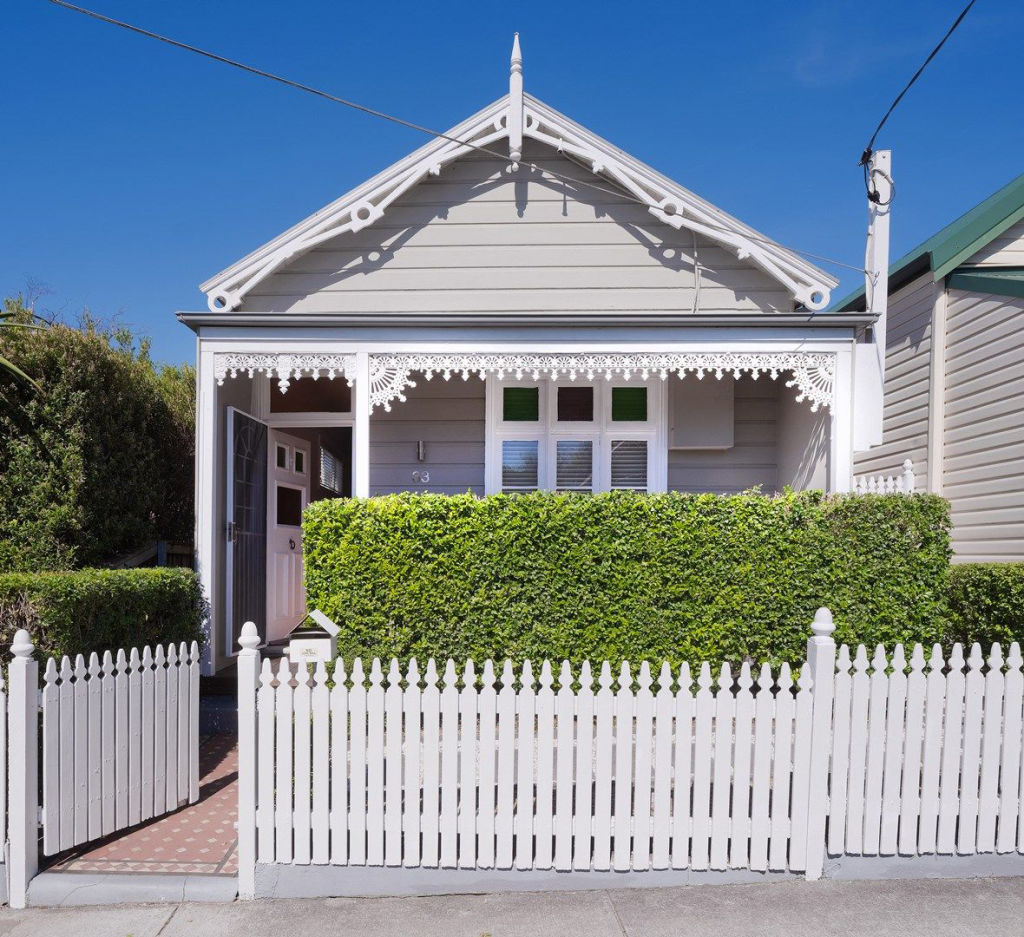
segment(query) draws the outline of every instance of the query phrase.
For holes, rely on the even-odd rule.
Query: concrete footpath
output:
[[[0,909],[0,934],[4,937],[51,937],[62,934],[78,937],[262,937],[306,937],[324,933],[336,937],[562,937],[772,937],[886,937],[946,937],[1024,935],[1024,878],[992,878],[967,880],[831,881],[604,891],[375,899],[298,899],[212,904],[133,905],[25,910]]]

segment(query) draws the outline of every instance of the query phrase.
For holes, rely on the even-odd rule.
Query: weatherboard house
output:
[[[879,311],[824,312],[836,281],[802,257],[750,228],[524,91],[518,39],[513,47],[509,93],[202,284],[210,310],[178,314],[198,335],[197,558],[210,608],[207,671],[229,663],[243,622],[253,620],[265,641],[282,640],[305,615],[300,517],[304,504],[322,497],[400,492],[644,491],[849,490],[855,451],[880,440]]]

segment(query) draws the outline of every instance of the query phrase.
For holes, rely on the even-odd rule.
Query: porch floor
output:
[[[71,873],[119,873],[211,875],[230,876],[237,874],[237,772],[238,768],[237,735],[219,733],[200,740],[200,797],[196,803],[142,825],[104,839],[87,844],[71,854],[60,855],[47,871]]]

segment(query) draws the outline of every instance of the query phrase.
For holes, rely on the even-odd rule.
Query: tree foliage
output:
[[[6,329],[0,339],[0,354],[14,362],[40,386],[37,392],[20,380],[0,378],[0,570],[67,569],[98,564],[157,539],[191,539],[193,502],[194,369],[156,365],[149,356],[149,343],[123,328],[103,328],[86,315],[78,328],[58,323],[40,330]],[[10,322],[30,322],[32,315],[18,298],[3,303]]]

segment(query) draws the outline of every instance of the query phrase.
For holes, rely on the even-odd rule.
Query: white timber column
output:
[[[833,385],[833,399],[831,409],[830,444],[831,449],[830,490],[834,492],[846,492],[852,490],[854,445],[854,367],[857,350],[863,346],[853,345],[837,352]],[[858,407],[862,401],[857,400]]]
[[[370,485],[370,453],[369,449],[370,407],[369,354],[364,351],[356,352],[356,365],[353,400],[354,419],[353,438],[353,497],[369,497]]]
[[[218,535],[222,529],[216,512],[217,412],[216,408],[217,392],[214,368],[214,353],[204,348],[201,340],[197,340],[196,474],[195,479],[195,523],[194,540],[196,547],[195,563],[203,595],[206,601],[207,617],[203,625],[207,640],[204,644],[201,671],[204,675],[213,675],[217,656],[217,643],[221,638],[216,627],[216,595],[214,567]]]

